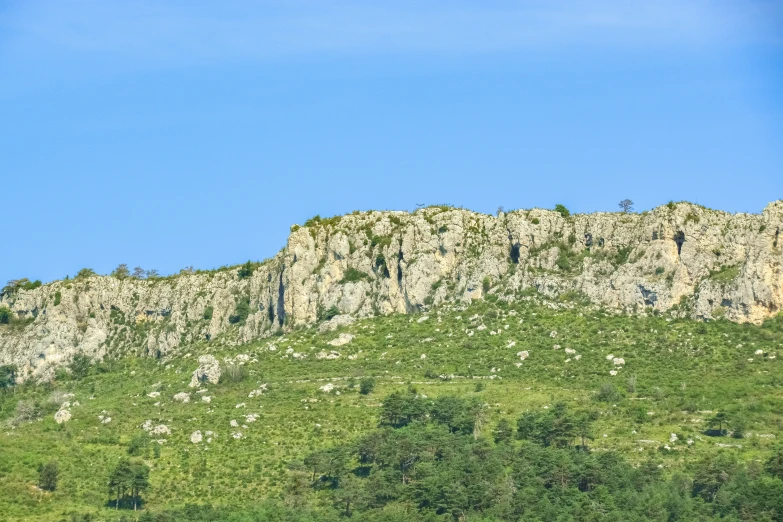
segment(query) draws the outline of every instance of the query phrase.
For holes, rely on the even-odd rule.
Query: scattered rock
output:
[[[190,394],[186,392],[181,392],[179,393],[178,393],[173,396],[173,400],[177,402],[186,403],[190,402]]]
[[[61,409],[57,411],[54,415],[54,419],[57,424],[61,424],[66,422],[71,419],[71,413],[69,409],[65,408],[66,409]]]
[[[330,345],[336,347],[345,345],[351,342],[354,338],[353,334],[341,333],[338,337],[326,343]]]
[[[331,319],[327,321],[322,323],[319,327],[319,333],[324,333],[329,331],[333,331],[341,327],[346,326],[352,324],[356,321],[352,316],[348,315],[336,315]]]
[[[323,359],[332,360],[341,357],[341,354],[335,351],[326,352],[324,351],[320,351],[316,356],[317,359]]]
[[[197,430],[192,433],[190,437],[190,441],[195,444],[197,444],[202,442],[203,438],[202,434],[200,430]]]

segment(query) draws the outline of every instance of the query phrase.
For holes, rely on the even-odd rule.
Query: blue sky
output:
[[[734,212],[760,212],[770,200],[783,198],[783,2],[777,1],[447,1],[144,1],[0,1],[0,189],[5,241],[0,253],[0,282],[15,278],[56,280],[87,266],[105,274],[121,262],[170,273],[189,265],[208,268],[271,256],[284,245],[290,225],[316,214],[327,216],[362,209],[413,209],[419,203],[447,203],[485,212],[563,203],[575,212],[614,211],[620,198],[631,198],[639,211],[679,199]]]

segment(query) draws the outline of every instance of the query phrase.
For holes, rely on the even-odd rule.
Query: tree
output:
[[[559,213],[562,217],[567,218],[570,216],[570,212],[564,205],[560,204],[556,204],[555,207],[555,212]]]
[[[128,265],[123,263],[119,265],[114,271],[112,271],[111,275],[119,279],[124,279],[130,276],[130,270],[128,269]]]
[[[727,425],[729,419],[728,414],[724,411],[720,411],[708,419],[708,424],[710,428],[718,427],[718,434],[723,436],[724,432],[724,425]]]
[[[143,456],[147,453],[147,449],[150,441],[149,437],[145,431],[134,436],[130,441],[128,445],[128,454],[135,456]]]
[[[493,439],[496,444],[507,443],[511,441],[513,437],[513,428],[510,422],[506,418],[502,418],[498,423],[493,431]]]
[[[368,503],[368,495],[366,491],[362,480],[352,475],[348,475],[340,480],[338,489],[335,491],[334,496],[337,507],[344,509],[344,516],[351,517],[351,507],[359,508]]]
[[[131,468],[131,478],[130,487],[133,500],[134,511],[136,512],[141,493],[149,488],[149,474],[150,468],[142,462],[133,462]]]
[[[83,268],[78,271],[76,278],[86,278],[91,277],[96,275],[96,273],[93,269],[89,268]]]
[[[149,269],[151,270],[146,270],[145,275],[146,279],[152,279],[160,277],[158,271],[155,269]]]
[[[132,277],[133,277],[137,279],[143,279],[145,275],[145,271],[142,267],[138,266],[133,269]]]
[[[55,491],[57,486],[59,473],[58,464],[56,461],[51,461],[39,467],[39,478],[38,485],[40,489],[47,491]]]
[[[239,279],[245,279],[251,277],[254,272],[255,268],[251,261],[247,261],[245,264],[240,267],[237,274]]]
[[[14,387],[16,383],[16,379],[17,367],[14,365],[2,365],[0,368],[0,390],[6,391],[6,389]]]
[[[137,508],[141,493],[149,488],[149,472],[150,468],[142,462],[138,461],[132,461],[128,459],[121,459],[111,474],[108,483],[110,493],[116,494],[116,498],[115,509],[119,509],[121,501],[129,493],[133,502],[134,512]]]
[[[783,446],[779,446],[771,458],[766,462],[765,467],[766,471],[772,475],[781,479],[783,479]]]
[[[416,420],[423,420],[428,412],[428,404],[421,398],[419,398],[414,390],[410,389],[406,391],[397,391],[386,397],[383,402],[380,417],[380,424],[391,426],[397,428],[405,426]]]
[[[633,210],[633,208],[634,202],[629,199],[625,199],[619,202],[619,206],[625,214]]]
[[[360,394],[367,395],[371,393],[374,389],[376,385],[376,380],[372,377],[368,376],[361,379],[359,387]]]

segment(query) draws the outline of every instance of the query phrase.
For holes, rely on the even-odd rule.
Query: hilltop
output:
[[[11,324],[0,326],[0,363],[17,365],[20,379],[51,380],[55,371],[81,352],[94,359],[125,354],[166,357],[202,341],[231,346],[289,331],[335,315],[366,317],[423,312],[443,303],[466,303],[492,295],[511,300],[517,292],[532,288],[546,296],[582,299],[605,307],[639,315],[662,314],[706,320],[714,319],[758,323],[776,314],[783,305],[780,229],[783,224],[783,201],[769,204],[761,214],[730,214],[687,203],[671,203],[643,213],[601,213],[578,215],[540,209],[509,211],[493,216],[445,206],[428,207],[412,212],[361,212],[325,219],[316,216],[301,226],[293,225],[286,247],[269,260],[226,269],[144,279],[91,275],[45,284],[7,289],[0,297],[0,310],[7,309]]]

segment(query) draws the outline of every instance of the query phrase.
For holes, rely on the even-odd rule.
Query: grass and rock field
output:
[[[149,487],[142,496],[144,513],[192,504],[235,506],[272,498],[285,503],[309,453],[351,442],[377,428],[384,398],[395,392],[412,388],[420,398],[433,399],[446,395],[475,400],[483,406],[473,436],[493,444],[493,429],[505,418],[514,426],[525,412],[542,412],[562,402],[575,411],[591,411],[594,417],[587,444],[592,453],[618,452],[634,467],[653,460],[664,474],[676,474],[709,457],[727,453],[752,467],[768,461],[778,446],[783,420],[783,360],[783,322],[779,317],[760,326],[722,321],[698,322],[665,315],[642,317],[617,314],[580,301],[549,301],[529,293],[507,301],[493,297],[464,306],[442,306],[417,315],[396,315],[362,320],[321,334],[317,325],[232,348],[208,343],[190,346],[172,358],[107,358],[77,372],[61,372],[52,384],[24,384],[0,394],[0,520],[87,520],[111,520],[140,515],[126,509],[115,511],[108,485],[110,473],[122,458],[141,458],[150,468]],[[188,387],[200,355],[214,355],[223,367],[220,382]],[[40,466],[56,460],[59,470],[58,486],[52,493],[38,488]],[[71,419],[58,424],[54,416],[66,410]],[[327,493],[316,489],[308,493],[316,502]]]

